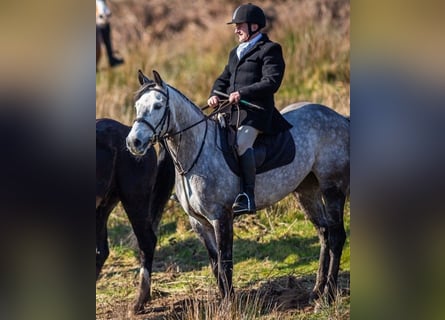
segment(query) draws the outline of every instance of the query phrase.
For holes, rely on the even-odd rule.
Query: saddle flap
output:
[[[295,156],[295,146],[294,141],[288,129],[275,135],[265,135],[263,134],[259,135],[255,142],[253,147],[255,151],[255,158],[258,158],[257,167],[257,173],[265,172],[292,162]]]
[[[255,154],[256,169],[256,173],[259,174],[287,164],[293,161],[295,154],[295,143],[288,129],[275,135],[266,135],[262,134],[258,136],[253,146]],[[235,145],[236,145],[236,129],[232,126],[228,126],[224,128],[218,125],[220,145],[220,149],[223,154],[226,161],[232,172],[239,176],[240,174]]]

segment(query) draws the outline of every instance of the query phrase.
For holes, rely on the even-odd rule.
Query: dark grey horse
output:
[[[182,206],[189,216],[191,225],[207,248],[212,269],[223,297],[229,297],[233,294],[232,281],[233,214],[231,208],[238,191],[238,177],[232,173],[225,161],[218,145],[216,123],[204,115],[200,109],[176,89],[164,83],[158,73],[154,71],[154,81],[149,79],[139,70],[139,80],[142,85],[137,95],[135,104],[137,117],[127,138],[127,147],[133,154],[142,156],[155,141],[164,140],[173,157],[176,169],[176,193]],[[343,220],[344,206],[346,198],[349,193],[349,120],[331,109],[318,104],[304,103],[290,105],[282,111],[283,115],[293,126],[290,131],[295,144],[296,156],[291,163],[257,175],[255,190],[256,205],[258,210],[265,208],[284,198],[288,194],[293,193],[300,202],[306,214],[317,230],[321,245],[319,264],[316,282],[311,295],[312,300],[325,295],[331,301],[337,293],[337,280],[341,255],[346,237]]]
[[[112,119],[98,119],[96,123],[96,281],[100,273],[103,265],[109,254],[107,234],[107,223],[109,215],[120,200],[130,221],[139,246],[141,266],[140,275],[140,287],[137,299],[133,311],[137,312],[141,310],[144,304],[150,297],[152,263],[157,240],[156,233],[164,207],[169,198],[174,184],[175,175],[172,159],[161,145],[158,157],[154,148],[150,148],[143,157],[136,157],[129,153],[125,146],[125,139],[131,128]]]

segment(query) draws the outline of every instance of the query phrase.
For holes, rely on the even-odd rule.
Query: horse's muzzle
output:
[[[127,148],[130,152],[131,153],[136,156],[141,156],[145,155],[145,154],[151,145],[151,141],[149,140],[145,143],[140,140],[141,139],[136,138],[132,139],[128,137],[126,139],[126,146]]]

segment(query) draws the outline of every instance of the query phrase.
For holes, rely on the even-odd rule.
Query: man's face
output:
[[[246,23],[237,23],[235,26],[235,28],[234,33],[238,36],[238,40],[240,43],[248,41],[249,39],[248,24]],[[258,25],[256,24],[252,24],[252,30],[254,33],[257,29],[258,31]]]

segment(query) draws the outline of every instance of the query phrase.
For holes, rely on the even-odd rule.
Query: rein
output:
[[[179,134],[179,140],[178,149],[175,154],[168,145],[166,142],[164,145],[172,157],[175,166],[179,174],[183,176],[190,172],[196,164],[202,152],[205,142],[208,130],[208,124],[207,120],[231,104],[227,101],[224,101],[219,107],[208,115],[203,115],[202,119],[185,128],[173,133],[166,132],[162,137],[161,134],[165,124],[167,124],[166,129],[168,129],[170,122],[170,115],[169,92],[167,87],[166,92],[157,88],[152,87],[148,91],[156,91],[165,96],[167,100],[164,113],[158,124],[154,126],[142,117],[135,118],[134,122],[139,122],[145,124],[153,132],[153,136],[150,141],[154,144],[163,140],[170,139]],[[182,165],[177,159],[181,143],[182,133],[196,126],[202,122],[206,123],[204,135],[200,148],[194,160],[188,169],[184,170]],[[208,109],[208,105],[199,109],[203,110]],[[155,132],[160,128],[159,133]]]

